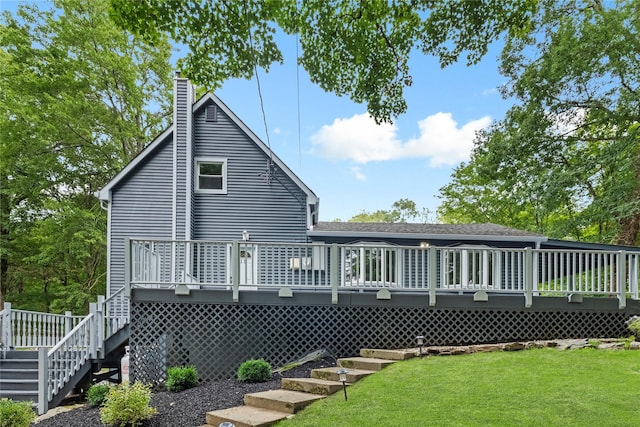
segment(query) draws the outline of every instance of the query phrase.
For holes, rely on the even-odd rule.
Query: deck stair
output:
[[[315,369],[311,371],[311,378],[282,378],[281,389],[248,394],[244,396],[244,405],[226,409],[208,412],[206,416],[206,426],[218,426],[222,423],[229,422],[236,427],[268,427],[283,419],[291,417],[308,405],[342,389],[342,383],[338,381],[337,371],[341,368],[348,368],[347,379],[347,385],[355,382],[364,377],[372,374],[400,360],[406,360],[416,355],[416,351],[408,350],[387,350],[361,349],[361,357],[338,359],[336,367]]]
[[[123,291],[118,291],[108,298],[98,297],[98,303],[90,303],[90,313],[85,316],[74,316],[69,312],[65,314],[54,314],[12,309],[8,302],[0,313],[0,398],[8,398],[18,401],[32,401],[39,415],[60,404],[67,395],[75,389],[85,389],[90,385],[96,371],[112,368],[98,378],[105,379],[114,379],[114,361],[118,361],[129,336],[128,312],[128,302]]]

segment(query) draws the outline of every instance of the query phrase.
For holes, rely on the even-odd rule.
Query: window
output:
[[[223,194],[227,193],[227,159],[212,159],[196,159],[197,186],[196,190],[200,192]]]

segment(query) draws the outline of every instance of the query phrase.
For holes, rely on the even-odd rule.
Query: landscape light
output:
[[[422,359],[423,356],[423,350],[424,340],[424,336],[421,335],[416,337],[418,348],[419,346],[419,354]]]
[[[348,370],[343,368],[340,368],[337,372],[337,373],[339,377],[339,381],[342,382],[344,392],[345,402],[347,399],[347,393],[346,388],[347,376]]]

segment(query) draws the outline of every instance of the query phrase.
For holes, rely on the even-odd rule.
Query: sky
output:
[[[310,81],[307,72],[296,64],[296,39],[291,36],[278,36],[279,45],[284,55],[284,64],[272,64],[268,74],[259,69],[259,76],[265,114],[263,118],[256,80],[228,80],[215,93],[320,198],[320,221],[346,220],[359,213],[391,208],[393,203],[401,198],[412,199],[419,209],[427,208],[432,214],[430,221],[436,221],[435,212],[441,201],[438,197],[439,189],[449,182],[453,169],[462,161],[468,160],[475,132],[502,118],[512,102],[502,99],[497,89],[505,80],[498,72],[497,58],[501,47],[499,42],[493,44],[481,62],[473,66],[466,66],[463,60],[442,70],[435,58],[415,53],[410,62],[413,85],[404,91],[409,109],[391,124],[376,125],[366,112],[366,106],[324,91]],[[15,11],[19,2],[12,0],[0,0],[0,10]],[[174,60],[183,54],[176,46]],[[43,7],[49,2],[40,1]]]
[[[346,220],[359,213],[391,208],[393,203],[402,198],[412,199],[419,209],[425,208],[434,213],[441,202],[438,190],[449,182],[454,166],[469,159],[475,132],[502,118],[512,103],[502,99],[497,88],[506,81],[498,72],[499,42],[492,45],[488,53],[479,64],[467,67],[463,61],[442,70],[435,58],[416,53],[411,60],[412,86],[404,90],[408,106],[407,112],[396,119],[393,124],[376,125],[366,112],[366,106],[324,91],[309,81],[306,71],[296,67],[295,37],[281,38],[280,46],[284,55],[284,65],[274,64],[267,75],[260,69],[259,74],[271,149],[320,197],[320,221]],[[263,141],[267,141],[256,81],[230,80],[215,92]],[[298,110],[298,90],[300,101]]]

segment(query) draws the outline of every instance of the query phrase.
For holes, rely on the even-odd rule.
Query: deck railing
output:
[[[0,341],[9,348],[11,347],[18,349],[42,347],[50,347],[54,345],[75,327],[85,316],[75,316],[68,312],[64,314],[54,314],[22,310],[18,310],[12,309],[11,303],[5,302],[4,308],[0,314],[2,329],[0,335]]]
[[[427,247],[366,244],[283,243],[238,241],[230,242],[142,240],[129,240],[126,246],[125,288],[129,291],[133,287],[173,288],[178,293],[188,293],[192,289],[231,289],[235,301],[242,289],[277,288],[287,296],[294,289],[331,289],[336,303],[338,290],[363,290],[424,291],[430,293],[430,304],[435,304],[436,294],[444,292],[491,292],[524,294],[526,306],[531,306],[533,296],[581,295],[618,297],[622,308],[628,298],[638,299],[638,288],[640,252],[493,248],[481,247]]]

